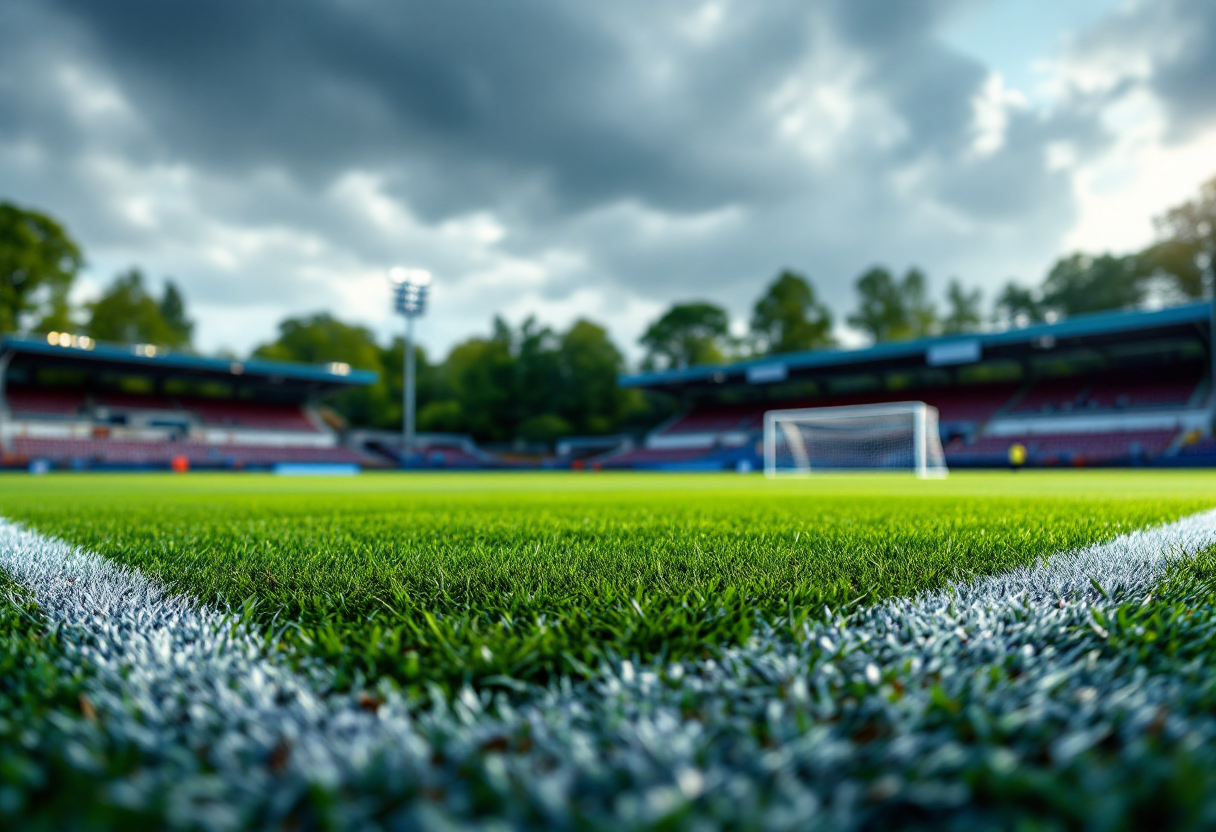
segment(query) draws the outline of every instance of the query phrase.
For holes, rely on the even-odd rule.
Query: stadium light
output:
[[[389,270],[389,278],[393,287],[395,311],[406,318],[406,327],[404,351],[403,418],[403,452],[407,460],[412,458],[414,447],[415,391],[414,320],[425,312],[432,276],[428,271],[422,269],[397,267]]]

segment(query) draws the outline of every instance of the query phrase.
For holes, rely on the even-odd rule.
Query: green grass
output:
[[[357,672],[411,686],[542,682],[557,674],[582,675],[608,653],[652,659],[696,655],[745,640],[760,617],[793,631],[807,615],[897,594],[909,594],[1028,563],[1044,555],[1216,505],[1216,475],[1196,472],[1073,472],[960,474],[939,482],[880,476],[769,482],[759,477],[571,474],[368,475],[348,480],[285,479],[254,475],[92,475],[0,478],[0,514],[139,568],[200,599],[236,606],[265,627],[285,627],[283,642],[303,655],[324,658],[350,679]]]

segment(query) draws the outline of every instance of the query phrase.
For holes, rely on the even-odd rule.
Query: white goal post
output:
[[[776,410],[765,413],[763,442],[765,472],[767,477],[802,476],[831,471],[906,470],[922,477],[943,477],[948,473],[940,439],[937,409],[922,402],[901,402],[867,405]]]

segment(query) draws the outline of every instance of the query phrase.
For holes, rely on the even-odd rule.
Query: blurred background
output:
[[[606,6],[552,2],[108,2],[6,0],[0,21],[0,331],[70,349],[117,342],[220,362],[153,372],[116,369],[99,389],[14,358],[12,383],[80,394],[59,409],[97,425],[110,417],[101,388],[160,398],[142,410],[189,411],[184,437],[204,424],[190,397],[225,396],[275,404],[273,371],[235,383],[193,377],[258,359],[346,368],[359,378],[301,381],[287,399],[332,431],[401,429],[403,348],[385,274],[393,265],[427,268],[435,275],[426,314],[417,321],[417,429],[551,454],[562,437],[620,435],[644,446],[648,431],[704,407],[748,401],[749,388],[711,397],[686,378],[638,376],[782,355],[1055,326],[1091,313],[1152,313],[1211,298],[1216,208],[1216,6],[1204,0],[1018,2],[1007,0],[617,2]],[[1166,365],[1184,376],[1170,406],[1206,407],[1210,378],[1210,329],[1201,310],[1178,327],[1204,328],[1190,347],[1160,347],[1178,334],[1151,336],[1153,364],[1131,367],[1149,377]],[[867,371],[875,385],[807,377],[801,388],[764,392],[765,400],[821,399],[861,389],[897,390],[894,365]],[[1098,365],[1064,356],[1061,373],[1084,376],[1047,405],[1088,407],[1097,373],[1125,372],[1127,359],[1104,352]],[[1047,370],[1017,357],[1018,372],[983,376],[1017,386],[996,409],[1017,409]],[[1210,434],[1210,420],[1181,420],[1158,453]],[[129,401],[129,423],[156,428]],[[902,385],[960,384],[957,375]],[[986,418],[961,438],[982,439]]]

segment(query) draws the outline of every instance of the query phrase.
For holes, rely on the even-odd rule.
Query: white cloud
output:
[[[978,156],[989,156],[998,151],[1005,145],[1007,130],[1009,126],[1011,110],[1027,110],[1027,102],[1025,96],[1019,91],[1006,88],[1004,81],[999,73],[991,73],[987,78],[981,90],[972,100],[974,140],[972,146],[973,152]]]
[[[1194,196],[1200,183],[1216,173],[1216,128],[1199,133],[1181,144],[1165,141],[1166,122],[1151,104],[1144,102],[1143,119],[1137,128],[1127,128],[1110,149],[1098,157],[1076,166],[1073,181],[1078,210],[1077,222],[1064,240],[1067,249],[1126,252],[1140,249],[1154,240],[1153,218]]]

